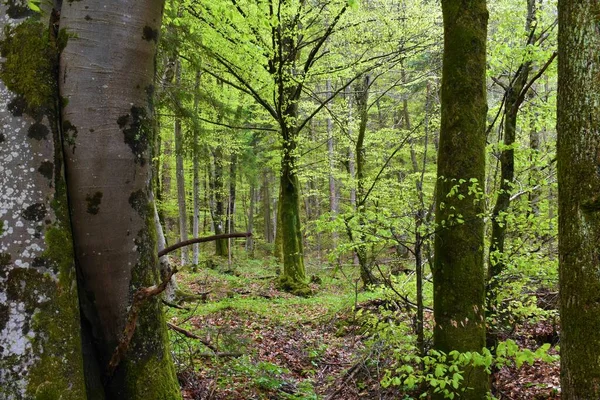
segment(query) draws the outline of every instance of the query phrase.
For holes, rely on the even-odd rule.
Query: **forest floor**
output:
[[[388,371],[393,372],[400,359],[398,348],[413,342],[411,308],[400,301],[390,300],[390,295],[378,290],[368,292],[357,290],[357,277],[352,267],[334,270],[307,265],[308,274],[313,276],[311,286],[316,294],[309,298],[296,297],[276,289],[276,267],[272,261],[245,260],[232,269],[226,265],[210,269],[201,267],[197,273],[189,271],[178,274],[177,278],[180,289],[199,297],[195,300],[180,303],[181,308],[168,307],[167,321],[181,330],[170,330],[172,345],[184,399],[220,400],[229,399],[316,399],[339,400],[370,399],[419,399],[419,391],[410,392],[403,386],[384,387],[381,383]],[[519,369],[513,364],[494,371],[491,378],[495,397],[501,400],[527,400],[560,399],[559,362],[536,362],[532,365],[525,363]],[[534,350],[557,330],[548,321],[536,320],[517,325],[509,337],[522,348]],[[426,319],[430,324],[431,316],[426,314]],[[557,353],[553,347],[549,353]]]

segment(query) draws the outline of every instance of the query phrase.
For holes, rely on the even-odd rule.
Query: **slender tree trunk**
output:
[[[339,210],[339,208],[336,190],[335,175],[334,177],[335,169],[335,156],[334,147],[333,124],[332,118],[328,116],[326,121],[327,125],[328,148],[329,170],[329,196],[331,219],[335,220]],[[332,245],[333,249],[337,248],[337,244],[339,236],[336,230],[332,234]],[[331,80],[327,78],[326,85],[326,98],[331,97]]]
[[[532,112],[529,130],[529,145],[530,155],[529,159],[531,167],[529,175],[529,183],[530,191],[528,195],[528,199],[531,210],[530,213],[537,217],[540,215],[539,204],[541,193],[541,189],[539,186],[541,182],[541,171],[539,165],[538,166],[541,151],[540,150],[540,133],[535,123],[537,115]],[[528,93],[531,108],[536,107],[532,104],[535,97],[535,90],[533,90]]]
[[[362,281],[365,286],[371,285],[378,282],[371,270],[366,243],[365,224],[366,189],[365,184],[366,153],[364,146],[364,141],[366,133],[368,118],[368,108],[369,90],[371,83],[371,79],[370,75],[366,75],[356,89],[357,90],[356,101],[360,120],[358,133],[355,150],[356,163],[357,195],[358,199],[356,213],[358,219],[359,231],[356,247],[356,255],[359,262],[360,274]]]
[[[250,202],[248,212],[248,217],[247,232],[253,233],[254,229],[254,214],[256,201],[257,191],[253,180],[250,184],[250,190],[249,188],[250,196]],[[254,245],[252,235],[246,239],[245,250],[253,256],[254,249]]]
[[[193,150],[193,220],[192,222],[193,238],[199,238],[200,202],[200,161],[199,127],[195,125],[193,133],[194,137]],[[200,78],[200,74],[199,71],[196,75],[196,79],[194,103],[194,110],[197,115],[198,112],[198,107],[199,99],[197,94],[199,90]],[[195,243],[193,246],[193,252],[192,265],[197,268],[199,260],[199,243]]]
[[[267,243],[273,243],[274,239],[273,224],[272,225],[271,205],[270,182],[269,178],[270,174],[270,170],[263,170],[262,195],[263,218],[264,230],[264,238]]]
[[[499,313],[497,300],[499,284],[498,280],[499,276],[505,268],[504,253],[504,247],[508,223],[506,216],[509,210],[511,196],[514,184],[514,145],[516,140],[517,118],[520,107],[524,99],[522,92],[528,80],[531,67],[531,62],[526,62],[520,66],[517,73],[506,88],[505,99],[504,126],[504,137],[500,159],[501,171],[500,186],[492,216],[492,228],[489,253],[487,309],[494,320]],[[530,31],[534,28],[533,23],[535,19],[535,0],[528,0],[528,13],[526,25],[526,31],[531,38]],[[488,344],[496,344],[495,332],[488,332]]]
[[[159,252],[163,250],[167,247],[167,244],[163,229],[156,204],[152,196],[151,195],[152,206],[153,204],[154,221],[157,233],[157,247]],[[171,260],[167,254],[159,258],[161,279],[164,279],[169,276],[172,270]],[[170,301],[175,298],[175,292],[177,288],[177,283],[174,276],[171,276],[168,284],[163,294],[164,298]]]
[[[598,299],[600,290],[600,87],[598,57],[600,53],[600,36],[598,32],[598,18],[600,7],[596,0],[568,1],[560,0],[558,7],[559,32],[558,41],[558,103],[557,126],[558,136],[557,159],[558,165],[560,306],[561,322],[561,398],[567,400],[600,399],[600,337],[598,333],[600,325],[600,303]]]
[[[223,179],[223,167],[224,157],[222,148],[220,145],[215,147],[213,151],[214,165],[213,188],[214,205],[213,218],[213,223],[215,235],[223,234],[226,230],[225,223],[225,201]],[[227,257],[228,253],[227,239],[215,241],[216,247],[216,256]]]
[[[58,53],[55,31],[49,29],[48,13],[40,19],[20,3],[2,4],[0,6],[0,30],[4,33],[0,42],[0,116],[2,127],[0,131],[0,398],[12,400],[24,399],[61,398],[68,400],[86,400],[81,330],[71,228],[65,185],[60,132],[59,97],[57,89]],[[14,7],[23,14],[15,15],[7,10]],[[57,12],[52,12],[52,22],[58,24]],[[21,83],[28,77],[31,81],[28,88]]]
[[[237,153],[232,153],[230,161],[229,192],[229,202],[227,216],[227,226],[226,228],[228,233],[231,233],[235,231],[235,216],[236,194],[236,185],[237,157]]]
[[[174,134],[176,162],[176,171],[177,193],[179,216],[179,231],[180,241],[188,241],[187,216],[186,195],[185,188],[184,153],[183,152],[183,137],[181,123],[181,119],[176,117],[174,125]],[[180,86],[181,80],[181,64],[179,60],[176,60],[175,71],[175,75],[176,85]],[[181,265],[185,265],[189,262],[188,255],[188,247],[181,247]]]
[[[62,114],[63,144],[66,162],[67,189],[70,201],[76,258],[81,272],[80,303],[97,357],[97,366],[90,366],[86,361],[86,375],[102,373],[91,380],[103,383],[107,399],[182,399],[169,350],[165,321],[160,302],[156,297],[148,299],[140,310],[135,326],[129,326],[129,312],[135,292],[141,287],[148,287],[159,281],[156,235],[150,192],[150,168],[153,139],[153,109],[150,95],[154,87],[154,59],[163,6],[162,1],[130,1],[112,2],[109,8],[104,1],[89,0],[66,4],[61,11],[61,29],[66,29],[68,40],[61,54],[60,89],[64,105]],[[109,368],[109,362],[122,339],[126,327],[135,328],[132,339],[118,358],[116,369]],[[125,23],[118,16],[133,16]]]
[[[461,0],[442,0],[444,27],[444,47],[442,81],[442,114],[438,161],[438,171],[436,211],[436,224],[439,228],[435,237],[434,296],[434,348],[447,353],[454,350],[461,352],[470,351],[480,352],[485,346],[485,279],[483,254],[484,238],[484,202],[478,193],[484,192],[486,127],[486,115],[487,107],[485,85],[487,24],[488,16],[485,0],[474,0],[466,3]],[[477,400],[485,399],[489,386],[489,379],[482,367],[469,366],[464,374],[463,388],[470,388],[460,395],[460,399]],[[468,188],[474,185],[477,189],[475,194]]]

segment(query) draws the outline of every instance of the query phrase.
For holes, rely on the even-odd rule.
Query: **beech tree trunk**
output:
[[[221,146],[216,146],[213,151],[214,165],[214,173],[212,177],[212,190],[214,199],[213,224],[215,235],[219,235],[226,232],[225,223],[225,201],[223,179],[223,160],[224,162],[223,150]],[[216,247],[216,256],[227,257],[228,253],[227,239],[215,241]]]
[[[558,108],[557,120],[558,142],[557,152],[559,215],[559,253],[561,340],[561,398],[565,400],[595,399],[600,398],[600,319],[600,303],[598,299],[600,291],[600,68],[597,61],[600,50],[600,36],[598,32],[598,18],[600,7],[597,1],[588,0],[576,1],[560,0],[558,8],[559,31],[558,42]]]
[[[175,156],[176,158],[176,172],[177,194],[179,216],[178,214],[179,225],[180,241],[185,241],[188,239],[187,218],[186,196],[185,187],[184,159],[183,150],[183,139],[181,121],[180,117],[176,117],[174,125]],[[176,60],[175,65],[175,75],[176,85],[179,86],[181,82],[181,64],[179,60]],[[188,262],[188,247],[181,247],[181,265],[186,265]]]
[[[153,141],[153,123],[154,59],[162,15],[163,1],[90,1],[65,3],[61,13],[61,29],[66,29],[68,41],[61,54],[60,71],[60,90],[64,106],[62,114],[63,145],[66,162],[67,187],[70,201],[76,258],[81,272],[80,300],[86,331],[92,338],[86,346],[93,346],[88,353],[97,355],[95,360],[87,358],[85,365],[89,388],[101,384],[108,399],[181,399],[179,387],[168,347],[168,339],[163,312],[158,298],[150,298],[141,308],[132,338],[112,374],[108,364],[116,348],[121,343],[134,293],[140,288],[151,286],[159,281],[156,235],[150,193],[151,145]]]
[[[48,18],[35,16],[25,5],[13,4],[9,6],[2,2],[0,6],[0,31],[4,32],[0,46],[2,61],[0,65],[0,143],[0,398],[9,400],[32,399],[50,399],[81,400],[86,398],[79,310],[71,227],[66,194],[60,132],[59,100],[56,82],[58,63],[57,31],[50,31]],[[57,12],[52,12],[52,23],[58,23]]]
[[[485,82],[486,64],[486,43],[488,14],[485,0],[475,0],[468,2],[460,0],[442,0],[444,28],[444,47],[441,96],[441,130],[439,146],[436,197],[436,213],[435,258],[433,274],[434,286],[434,348],[448,353],[453,350],[461,352],[471,351],[480,352],[485,346],[485,278],[483,252],[484,241],[483,198],[485,172],[486,114],[487,108]],[[470,388],[458,396],[462,399],[480,400],[486,397],[489,386],[489,379],[483,368],[471,366],[464,373],[463,388]],[[477,191],[469,193],[469,187],[474,187]],[[448,196],[451,191],[457,192]]]

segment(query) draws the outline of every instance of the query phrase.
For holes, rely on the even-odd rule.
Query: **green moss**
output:
[[[143,29],[142,38],[143,39],[147,41],[153,41],[156,43],[158,40],[159,31],[158,30],[146,25]]]
[[[90,194],[89,193],[86,197],[87,209],[87,213],[94,215],[98,214],[100,210],[100,206],[103,195],[103,193],[98,191],[92,195]]]
[[[31,18],[16,26],[6,25],[4,31],[4,40],[0,41],[0,55],[6,59],[0,66],[0,78],[6,85],[8,89],[21,96],[27,105],[27,110],[32,110],[52,104],[56,86],[54,77],[52,60],[55,59],[53,47],[50,42],[48,28],[42,23]]]
[[[279,280],[279,287],[283,290],[300,297],[308,297],[314,294],[310,287],[305,283],[296,281],[288,276],[282,275]]]
[[[143,217],[145,217],[145,215],[148,203],[149,202],[148,197],[143,190],[139,190],[130,194],[128,201],[131,206],[137,213]]]
[[[169,349],[169,344],[164,314],[158,296],[147,301],[142,307],[140,311],[135,332],[128,352],[123,363],[123,372],[125,376],[125,387],[127,391],[124,398],[158,400],[181,400],[181,395]],[[159,280],[157,249],[157,240],[153,218],[153,210],[147,196],[135,196],[138,202],[135,207],[145,221],[145,227],[138,232],[136,243],[140,257],[132,272],[131,290],[133,294],[139,287],[146,287],[156,284]],[[145,204],[141,203],[141,198],[146,198]]]
[[[53,162],[47,161],[43,161],[37,171],[45,177],[51,180],[53,176],[54,166]]]
[[[151,120],[148,116],[145,108],[142,107],[132,106],[129,113],[118,117],[117,123],[124,134],[124,140],[126,144],[128,144],[136,158],[135,157],[135,162],[143,166],[146,162],[145,154],[148,149],[150,140],[152,136],[152,124]]]
[[[32,124],[28,129],[28,137],[39,141],[47,139],[50,132],[48,128],[48,127],[41,123],[35,122],[37,123]]]
[[[47,213],[46,205],[42,203],[36,203],[29,206],[23,210],[21,214],[23,218],[29,221],[33,221],[38,222],[44,219]]]
[[[85,387],[83,371],[79,319],[79,312],[76,289],[72,239],[69,229],[57,224],[47,229],[45,237],[47,249],[43,254],[44,259],[51,263],[58,276],[58,282],[46,274],[38,274],[33,288],[47,287],[42,291],[56,294],[52,301],[40,305],[34,297],[30,299],[40,309],[35,314],[31,325],[35,332],[44,332],[32,338],[32,346],[41,359],[31,368],[29,375],[28,391],[35,400],[54,399],[85,399]]]

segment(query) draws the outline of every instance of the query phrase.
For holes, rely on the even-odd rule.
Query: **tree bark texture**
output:
[[[0,148],[0,398],[10,400],[49,398],[71,400],[86,399],[79,310],[71,227],[68,210],[59,127],[59,101],[56,82],[59,52],[57,31],[48,27],[58,23],[58,13],[52,12],[49,24],[48,13],[41,17],[31,12],[25,3],[0,4],[0,30],[3,34],[0,40]]]
[[[557,157],[559,200],[559,257],[561,336],[561,397],[566,400],[600,399],[600,304],[599,300],[600,286],[600,69],[598,62],[600,51],[600,36],[598,32],[598,17],[600,13],[600,3],[591,0],[571,1],[560,0],[559,5],[558,107],[557,122],[558,140]]]
[[[442,112],[438,162],[438,179],[437,183],[435,257],[433,276],[434,282],[434,348],[446,352],[456,350],[460,352],[472,351],[480,352],[485,345],[485,301],[484,244],[483,199],[477,194],[483,191],[485,167],[486,119],[487,106],[485,84],[486,62],[486,42],[488,14],[485,0],[475,0],[467,2],[460,0],[442,0],[444,27],[444,48],[441,99]],[[489,387],[488,376],[482,368],[469,367],[465,373],[464,387],[469,389],[462,393],[460,399],[484,399]],[[477,193],[469,193],[468,186],[475,187]]]
[[[62,124],[68,194],[70,199],[75,251],[81,274],[80,301],[83,315],[89,328],[98,364],[91,367],[86,363],[86,375],[98,370],[108,399],[181,399],[168,346],[167,331],[159,299],[151,298],[141,308],[133,338],[115,371],[110,376],[105,375],[110,357],[121,340],[134,294],[137,289],[155,284],[160,278],[158,265],[156,235],[150,192],[151,145],[153,141],[153,125],[154,57],[161,24],[163,1],[100,1],[70,2],[64,4],[61,14],[61,29],[66,29],[68,40],[61,56],[59,79],[63,105]]]

